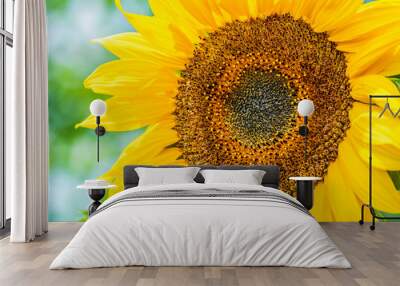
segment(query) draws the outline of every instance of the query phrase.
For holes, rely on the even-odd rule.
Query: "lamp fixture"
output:
[[[304,121],[302,126],[301,124],[299,130],[299,134],[304,137],[304,157],[305,163],[307,160],[307,137],[309,133],[308,122],[308,117],[312,115],[315,110],[314,104],[312,100],[306,99],[302,99],[298,104],[297,110],[300,116],[302,116]]]
[[[90,111],[92,115],[96,117],[96,122],[97,126],[95,129],[95,133],[97,136],[97,162],[99,162],[99,148],[100,150],[99,141],[99,137],[104,135],[106,133],[106,129],[102,126],[100,124],[100,117],[104,115],[106,111],[106,104],[103,100],[97,99],[96,99],[91,102],[90,107]]]

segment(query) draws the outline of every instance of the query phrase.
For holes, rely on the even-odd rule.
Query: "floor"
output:
[[[29,285],[30,286],[60,285],[76,286],[100,285],[173,286],[186,285],[211,286],[215,285],[238,286],[289,285],[378,285],[400,285],[400,223],[378,223],[376,232],[371,232],[367,225],[360,226],[356,223],[323,223],[323,227],[354,266],[351,270],[329,269],[311,269],[276,267],[137,267],[109,268],[82,270],[48,270],[48,266],[54,257],[59,253],[80,227],[81,223],[51,223],[48,234],[32,243],[26,244],[9,244],[8,237],[0,241],[0,285],[5,286]]]

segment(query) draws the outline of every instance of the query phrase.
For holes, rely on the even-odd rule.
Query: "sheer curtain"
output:
[[[48,224],[47,203],[48,181],[48,104],[47,73],[47,41],[45,0],[17,0],[15,4],[14,73],[13,92],[9,101],[6,117],[7,126],[6,135],[6,149],[7,185],[11,190],[12,195],[11,226],[11,233],[10,242],[29,242],[47,231]]]

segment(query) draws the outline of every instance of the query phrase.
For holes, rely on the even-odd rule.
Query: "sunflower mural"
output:
[[[395,76],[400,74],[400,1],[384,0],[367,3],[353,0],[148,0],[154,16],[133,14],[124,10],[120,0],[115,0],[116,5],[137,32],[128,32],[96,40],[119,59],[100,65],[84,82],[85,87],[99,94],[110,95],[107,114],[102,121],[108,131],[115,132],[146,128],[144,133],[125,148],[116,162],[102,177],[116,182],[122,191],[122,170],[126,164],[175,165],[208,164],[277,164],[282,168],[281,190],[291,192],[294,187],[288,180],[289,175],[315,175],[325,178],[316,187],[313,213],[320,221],[353,221],[359,219],[360,205],[368,200],[368,94],[400,94],[395,82]],[[400,213],[400,196],[388,171],[400,170],[400,120],[384,116],[374,128],[374,185],[375,191],[374,204],[377,209],[390,213]],[[303,139],[297,134],[301,121],[296,112],[297,101],[305,98],[313,100],[317,109],[310,120],[309,159],[306,163],[303,157]],[[78,127],[95,128],[93,117],[89,116]],[[376,101],[373,109],[374,117],[379,114],[385,102]],[[392,106],[400,107],[400,101],[393,100]]]

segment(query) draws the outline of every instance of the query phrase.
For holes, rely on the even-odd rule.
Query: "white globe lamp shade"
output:
[[[300,116],[304,117],[309,116],[313,113],[315,109],[314,106],[313,101],[308,99],[302,99],[298,104],[298,105],[297,109]]]
[[[93,100],[90,105],[90,111],[92,115],[97,116],[101,116],[105,114],[106,110],[106,104],[103,100],[97,99],[95,100]]]

